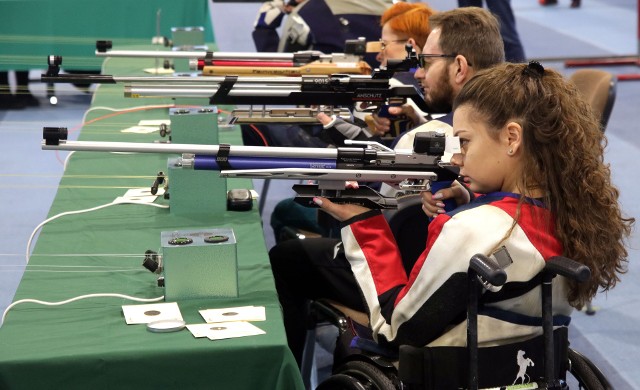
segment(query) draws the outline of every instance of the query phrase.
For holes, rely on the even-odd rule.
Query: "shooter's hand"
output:
[[[469,203],[470,199],[470,194],[458,181],[454,181],[450,187],[441,189],[432,194],[432,192],[426,191],[421,194],[422,198],[422,208],[426,215],[431,218],[446,212],[444,201],[448,199],[453,199],[458,206],[464,204]]]
[[[393,106],[388,108],[388,113],[395,116],[404,115],[411,120],[411,128],[414,128],[426,122],[427,120],[417,113],[414,108],[410,105],[405,104],[399,107]],[[373,114],[373,125],[376,131],[385,134],[391,130],[391,120],[387,117],[383,117]]]
[[[329,116],[324,113],[321,112],[317,114],[316,117],[320,123],[324,126],[330,125],[333,120],[333,118]]]
[[[325,198],[319,197],[315,197],[313,200],[318,206],[328,213],[333,217],[341,222],[349,219],[353,217],[369,211],[368,208],[353,204],[336,204]]]

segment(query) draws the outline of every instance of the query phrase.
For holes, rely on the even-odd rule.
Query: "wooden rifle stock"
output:
[[[372,71],[371,67],[364,61],[360,61],[350,64],[313,62],[308,64],[297,67],[263,67],[241,66],[204,66],[202,72],[203,76],[237,75],[246,76],[284,76],[293,77],[307,75],[355,74],[360,75],[370,75]]]

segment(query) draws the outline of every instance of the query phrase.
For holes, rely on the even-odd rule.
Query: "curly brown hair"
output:
[[[468,104],[491,129],[500,129],[513,120],[523,128],[524,157],[517,190],[526,195],[533,189],[541,190],[545,194],[543,200],[555,217],[555,233],[563,245],[564,255],[588,266],[592,275],[589,281],[579,284],[571,283],[568,298],[572,305],[580,307],[591,299],[601,287],[604,292],[615,286],[619,279],[619,274],[626,272],[627,252],[624,242],[630,235],[635,219],[624,217],[618,202],[619,190],[612,185],[610,166],[604,162],[605,138],[597,118],[578,90],[559,73],[535,63],[525,64],[503,64],[479,72],[464,87],[455,100],[454,108]]]

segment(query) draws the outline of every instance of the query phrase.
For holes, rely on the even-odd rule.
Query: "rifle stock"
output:
[[[233,75],[250,76],[288,76],[292,77],[306,75],[352,74],[366,75],[371,74],[372,69],[364,60],[352,63],[332,63],[314,62],[300,66],[262,66],[256,67],[248,65],[246,66],[204,66],[201,73],[205,76]]]

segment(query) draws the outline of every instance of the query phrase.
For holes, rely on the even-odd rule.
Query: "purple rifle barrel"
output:
[[[217,161],[217,157],[212,155],[195,155],[194,160],[193,170],[204,170],[243,169],[266,169],[289,168],[306,168],[329,169],[336,169],[336,159],[317,159],[295,158],[261,157],[239,157],[229,156],[227,159],[228,164],[231,168],[225,167],[221,167]]]

